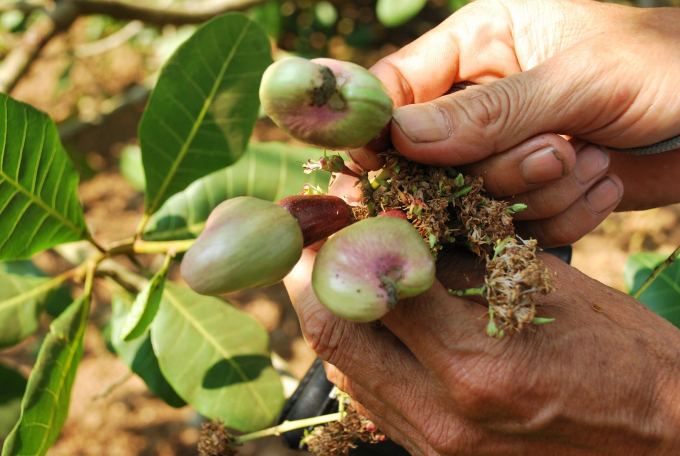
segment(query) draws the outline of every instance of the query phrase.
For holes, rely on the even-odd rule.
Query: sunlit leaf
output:
[[[157,313],[163,293],[164,288],[171,257],[167,256],[163,266],[139,293],[136,298],[121,329],[120,337],[127,342],[141,336],[147,332]]]
[[[387,27],[395,27],[404,24],[417,15],[423,8],[426,4],[428,0],[378,0],[376,6],[376,16],[381,23]]]
[[[638,299],[658,314],[680,328],[680,263],[676,261],[661,273],[661,274]],[[649,252],[633,254],[624,267],[624,279],[630,295],[638,290],[655,268],[666,260],[667,255]]]
[[[282,384],[278,375],[272,366],[269,351],[269,337],[264,328],[250,316],[218,298],[199,295],[187,288],[167,282],[161,306],[151,329],[151,335],[154,351],[157,355],[164,376],[181,397],[206,417],[222,419],[226,426],[243,431],[252,431],[264,428],[276,418],[283,404]]]
[[[152,347],[150,335],[148,331],[140,337],[129,342],[124,342],[120,337],[122,326],[127,318],[131,304],[131,297],[115,294],[112,299],[111,342],[116,352],[133,372],[143,379],[149,389],[171,406],[178,408],[187,404],[177,394],[161,373],[158,361]]]
[[[38,252],[62,243],[89,238],[77,192],[78,186],[78,174],[60,141],[55,124],[47,115],[26,104],[17,101],[0,92],[0,260],[28,258]]]
[[[144,239],[151,240],[187,239],[197,237],[205,226],[205,222],[213,209],[220,203],[230,198],[240,196],[253,196],[264,200],[276,201],[301,191],[304,184],[309,183],[327,188],[329,180],[329,174],[317,171],[310,175],[303,174],[301,165],[310,158],[319,159],[324,153],[318,149],[309,147],[302,148],[276,142],[250,143],[247,153],[235,165],[215,172],[193,183],[184,191],[170,198],[155,215],[149,224]]]
[[[29,276],[7,273],[4,268],[0,268],[0,348],[17,344],[35,332],[39,325],[40,317],[54,291],[62,284],[64,280]]]
[[[269,38],[260,26],[243,15],[233,13],[216,17],[199,28],[194,35],[181,45],[161,70],[158,82],[152,94],[139,127],[139,135],[147,189],[146,214],[153,214],[172,195],[183,190],[194,181],[234,162],[243,154],[257,117],[259,105],[258,91],[262,73],[271,62]]]
[[[49,333],[45,338],[39,352],[37,361],[29,377],[27,388],[21,406],[22,410],[21,417],[7,439],[3,448],[2,456],[44,456],[56,440],[67,417],[69,408],[71,392],[78,365],[83,353],[83,339],[89,306],[89,299],[84,297],[77,300],[51,324]]]

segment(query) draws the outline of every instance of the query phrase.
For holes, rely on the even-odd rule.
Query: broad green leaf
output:
[[[89,238],[77,192],[78,186],[78,174],[60,141],[55,124],[47,115],[26,104],[17,101],[0,92],[0,260],[28,258],[36,253],[59,244]]]
[[[199,295],[187,288],[167,283],[160,309],[151,329],[152,344],[164,376],[181,397],[206,417],[222,419],[226,426],[246,432],[264,428],[276,418],[283,404],[282,382],[271,364],[268,335],[264,328],[250,316],[218,298]]]
[[[448,3],[449,9],[453,12],[454,12],[463,7],[467,5],[470,1],[471,0],[449,0]]]
[[[676,261],[661,273],[640,297],[639,300],[649,307],[655,312],[680,328],[680,262]],[[639,289],[639,288],[650,275],[655,267],[664,262],[668,256],[658,253],[645,252],[631,255],[624,268],[624,279],[630,295]]]
[[[0,275],[7,274],[17,275],[26,278],[38,278],[49,279],[49,276],[45,275],[40,269],[36,267],[31,260],[19,260],[15,261],[4,262],[0,263]],[[46,306],[44,310],[54,319],[58,316],[71,304],[73,300],[70,293],[69,286],[62,284],[52,291],[50,291]],[[3,325],[0,323],[0,328]],[[3,338],[0,335],[0,340]],[[0,341],[0,346],[3,344]]]
[[[89,306],[89,298],[82,297],[77,300],[59,317],[52,322],[49,333],[45,338],[39,352],[37,361],[29,377],[28,383],[22,403],[22,413],[20,419],[7,439],[3,448],[2,456],[44,456],[57,438],[68,415],[71,391],[83,350],[83,341]]]
[[[148,225],[144,240],[164,240],[196,238],[203,229],[208,216],[217,205],[227,199],[239,196],[253,196],[261,199],[275,201],[300,192],[304,184],[308,183],[326,188],[330,178],[327,173],[318,171],[309,175],[303,174],[302,166],[309,158],[318,159],[324,154],[321,150],[309,147],[302,148],[276,142],[250,143],[246,153],[235,165],[215,172],[193,183],[184,191],[170,198],[154,216]]]
[[[15,370],[6,367],[0,364],[0,385],[3,385],[0,389],[0,441],[6,437],[19,419],[21,412],[21,401],[25,391],[27,382],[25,378]]]
[[[64,280],[19,275],[5,272],[4,268],[0,268],[0,348],[17,344],[36,331],[39,325],[40,317],[54,291],[62,284]]]
[[[153,214],[172,195],[185,189],[190,183],[216,170],[234,163],[244,152],[258,115],[259,102],[258,93],[261,76],[271,62],[269,38],[260,26],[243,15],[234,13],[216,17],[199,28],[192,37],[182,44],[164,66],[140,124],[139,135],[147,187],[146,214]]]
[[[111,342],[116,352],[133,372],[143,379],[151,391],[162,399],[169,405],[176,408],[183,407],[186,403],[177,394],[161,373],[158,361],[152,347],[150,334],[148,331],[141,337],[125,343],[120,336],[122,326],[127,318],[131,304],[131,296],[122,296],[115,294],[112,299]]]
[[[417,15],[423,8],[426,4],[428,0],[378,0],[376,6],[376,16],[381,23],[387,27],[395,27],[404,24]]]
[[[127,342],[137,338],[141,336],[147,332],[157,313],[163,293],[168,270],[172,256],[168,255],[163,266],[154,276],[137,296],[121,329],[120,337]]]

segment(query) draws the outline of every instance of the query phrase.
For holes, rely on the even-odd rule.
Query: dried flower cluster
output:
[[[221,420],[218,419],[202,425],[202,430],[200,434],[198,448],[199,454],[202,456],[231,456],[236,454],[236,450],[231,446],[229,436]]]
[[[453,168],[430,166],[412,162],[395,152],[384,153],[386,164],[382,172],[371,181],[367,175],[363,176],[361,183],[364,194],[362,205],[354,208],[354,217],[359,220],[376,215],[380,212],[387,212],[397,210],[403,212],[429,244],[434,255],[447,243],[463,242],[481,258],[490,255],[496,242],[515,235],[511,216],[513,209],[505,202],[493,200],[485,196],[481,178],[475,178],[457,173]]]
[[[542,262],[535,257],[536,240],[518,241],[514,238],[508,238],[498,244],[494,257],[487,259],[486,267],[488,274],[485,280],[485,295],[489,305],[489,315],[490,321],[486,331],[491,335],[501,337],[506,330],[520,330],[526,325],[531,323],[536,316],[535,301],[536,294],[547,295],[555,289],[552,276]]]
[[[375,425],[369,420],[351,408],[348,408],[342,420],[329,423],[321,426],[317,426],[303,438],[303,442],[307,445],[309,451],[319,456],[334,456],[347,455],[351,449],[356,448],[357,441],[373,443],[386,440],[386,436],[378,431]]]

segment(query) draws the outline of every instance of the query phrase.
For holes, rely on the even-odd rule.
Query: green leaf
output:
[[[680,263],[676,261],[663,271],[639,298],[644,304],[676,326],[680,328]],[[624,268],[624,278],[629,294],[633,294],[644,282],[650,275],[655,267],[664,262],[668,256],[663,254],[648,252],[644,252],[631,255]]]
[[[128,145],[122,149],[119,165],[121,174],[128,183],[137,191],[144,191],[146,184],[142,162],[141,149],[136,145]]]
[[[139,127],[139,135],[147,187],[146,214],[152,214],[172,195],[183,190],[192,182],[218,169],[232,164],[243,154],[257,118],[259,106],[258,90],[262,74],[271,61],[269,39],[261,27],[243,15],[233,13],[216,17],[199,28],[194,35],[179,47],[163,68]]]
[[[157,313],[163,293],[168,270],[172,256],[167,255],[166,260],[163,266],[154,276],[137,296],[131,308],[127,318],[121,329],[121,339],[127,342],[137,338],[141,336],[147,332]]]
[[[426,4],[428,0],[378,0],[376,6],[376,16],[381,23],[387,27],[395,27],[404,24],[417,15],[423,8]]]
[[[141,337],[129,342],[124,342],[120,337],[122,327],[128,316],[131,303],[131,296],[121,296],[115,293],[112,299],[111,342],[116,352],[133,372],[143,379],[151,391],[171,406],[177,408],[183,407],[186,403],[177,394],[161,373],[158,361],[152,347],[150,334],[148,331]]]
[[[62,315],[52,322],[49,333],[45,338],[39,352],[37,361],[30,375],[22,404],[22,413],[20,419],[7,439],[3,448],[2,456],[43,456],[56,440],[67,417],[69,407],[71,391],[83,350],[83,341],[89,306],[89,298],[82,297],[73,303]]]
[[[246,432],[264,428],[276,418],[283,404],[283,394],[280,378],[272,366],[270,358],[268,334],[262,326],[250,316],[218,298],[199,295],[187,288],[167,283],[160,309],[151,329],[151,339],[160,364],[161,371],[180,396],[206,417],[222,419],[226,426]]]
[[[0,268],[0,348],[15,345],[34,333],[38,329],[40,317],[54,291],[63,283],[63,279],[25,276],[5,272],[4,268]]]
[[[49,276],[45,275],[40,269],[35,266],[31,260],[19,260],[0,263],[0,275],[7,274],[12,274],[24,277],[33,278],[40,278],[49,279]],[[58,316],[71,304],[73,300],[68,286],[63,284],[48,293],[49,295],[45,309],[48,315],[54,318]],[[2,319],[0,316],[0,328]],[[3,338],[0,335],[0,340]],[[3,344],[0,341],[0,346]]]
[[[0,93],[0,183],[0,260],[28,258],[36,253],[59,244],[89,238],[77,192],[78,186],[78,174],[60,141],[55,124],[46,114]]]
[[[0,364],[0,384],[3,386],[0,389],[0,441],[6,437],[19,419],[21,412],[21,402],[27,383],[26,379],[16,371]]]
[[[449,0],[448,3],[449,9],[453,12],[454,12],[468,4],[471,0]]]
[[[235,165],[215,172],[193,183],[184,191],[170,198],[154,216],[148,225],[144,239],[157,241],[161,240],[188,239],[197,237],[205,226],[205,222],[214,208],[227,199],[239,196],[253,196],[265,200],[276,201],[301,191],[304,184],[309,183],[327,188],[330,174],[323,172],[316,172],[309,175],[303,174],[301,165],[310,158],[317,159],[323,154],[321,150],[309,147],[302,148],[276,142],[250,143],[246,153]]]

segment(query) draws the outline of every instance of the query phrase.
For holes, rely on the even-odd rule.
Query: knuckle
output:
[[[352,352],[352,339],[348,333],[348,323],[335,317],[329,316],[328,312],[320,308],[309,312],[306,317],[303,323],[303,329],[305,337],[309,346],[319,357],[333,365],[341,365],[348,354]]]

